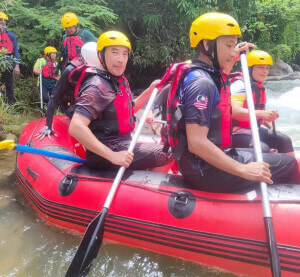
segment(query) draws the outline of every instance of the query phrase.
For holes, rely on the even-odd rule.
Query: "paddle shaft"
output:
[[[86,276],[87,275],[94,260],[96,258],[103,239],[105,221],[108,211],[122,177],[125,171],[125,167],[123,165],[118,171],[108,195],[101,211],[93,220],[89,225],[85,233],[65,276],[68,277]],[[136,131],[133,136],[132,140],[129,146],[128,151],[133,152],[133,150],[150,109],[154,101],[154,99],[157,93],[157,88],[155,88],[152,93],[144,112],[139,123]]]
[[[275,121],[273,121],[272,123],[272,127],[274,134],[276,132]]]
[[[267,190],[267,185],[265,182],[261,182],[260,185],[261,189],[263,210],[264,215],[265,229],[268,242],[268,245],[271,262],[272,275],[275,277],[281,276],[280,262],[275,238],[275,234],[273,226],[273,222]],[[249,74],[246,56],[245,52],[240,55],[243,75],[246,91],[248,109],[250,121],[253,140],[255,154],[258,162],[263,162],[260,140],[257,125],[257,121],[255,111]]]
[[[129,152],[133,152],[133,150],[140,134],[143,126],[145,122],[147,116],[157,94],[157,88],[155,88],[152,93],[147,104],[139,123],[136,131],[135,132],[129,147],[128,150]],[[123,166],[119,169],[110,191],[104,204],[103,208],[105,208],[109,209],[109,208],[114,196],[122,177],[125,171],[125,167]]]
[[[67,155],[49,151],[41,149],[31,147],[17,144],[15,144],[15,149],[20,152],[30,153],[33,154],[46,156],[60,159],[67,160],[80,163],[86,163],[86,160],[80,158]]]
[[[165,125],[167,124],[167,121],[164,120],[154,119],[153,123],[159,123]]]
[[[42,111],[43,108],[43,95],[42,80],[42,73],[40,73],[39,76],[39,81],[40,97],[40,107]],[[42,69],[41,62],[41,58],[39,58],[39,68]]]

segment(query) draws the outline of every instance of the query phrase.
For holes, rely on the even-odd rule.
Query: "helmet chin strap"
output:
[[[105,60],[105,54],[104,56],[105,47],[104,49],[100,51],[100,62],[103,67],[106,71],[108,71],[107,68]]]
[[[198,45],[198,49],[204,54],[212,61],[214,68],[220,70],[220,65],[218,61],[217,47],[216,40],[216,39],[214,40],[209,40],[208,45],[208,50],[205,49],[203,42],[203,39]],[[211,54],[214,53],[214,55]]]

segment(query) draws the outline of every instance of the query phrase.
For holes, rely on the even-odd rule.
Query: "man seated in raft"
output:
[[[299,182],[299,175],[295,158],[285,154],[263,154],[263,162],[255,162],[254,152],[228,148],[231,144],[231,106],[229,85],[227,76],[224,72],[230,65],[232,59],[239,55],[239,51],[245,51],[248,47],[247,43],[241,43],[237,45],[238,38],[241,34],[240,28],[236,20],[227,14],[219,13],[207,13],[197,18],[192,24],[190,31],[190,37],[191,47],[197,48],[198,60],[193,60],[188,69],[182,73],[185,77],[176,76],[179,81],[176,90],[179,102],[183,107],[183,129],[179,129],[180,141],[187,140],[184,146],[179,146],[182,150],[178,158],[179,169],[187,182],[196,189],[214,192],[231,192],[243,189],[252,189],[258,187],[261,181],[271,184],[278,183],[294,183]],[[174,89],[171,85],[170,92]],[[185,63],[184,68],[188,67]]]
[[[151,144],[146,145],[138,143],[132,153],[127,150],[131,141],[131,136],[130,132],[134,130],[135,122],[134,114],[143,106],[150,96],[153,90],[159,81],[155,81],[137,98],[133,102],[129,84],[124,74],[125,70],[131,50],[131,44],[127,37],[122,33],[115,31],[109,31],[102,34],[99,38],[97,44],[98,57],[100,61],[99,69],[94,69],[90,76],[83,81],[76,100],[76,107],[75,112],[70,123],[69,133],[87,148],[86,154],[87,164],[90,167],[104,170],[107,169],[115,169],[121,166],[132,169],[147,169],[161,166],[165,164],[169,161],[169,156],[161,151],[163,146]]]
[[[279,153],[286,153],[295,156],[291,139],[287,136],[272,129],[271,122],[275,123],[275,120],[278,119],[279,115],[275,110],[265,110],[266,100],[266,94],[264,85],[263,85],[269,73],[269,67],[273,64],[272,57],[266,52],[258,50],[254,50],[248,55],[247,60],[249,70],[254,103],[255,107],[255,112],[259,129],[258,129],[262,147],[262,152],[269,153],[271,148],[277,149]],[[246,94],[242,73],[239,72],[231,81],[230,89],[231,93],[233,128],[232,146],[237,147],[246,148],[253,147],[253,142],[250,123]]]

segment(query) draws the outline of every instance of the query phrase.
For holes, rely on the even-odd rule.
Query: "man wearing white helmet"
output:
[[[43,139],[46,135],[50,140],[52,135],[56,135],[54,130],[52,128],[52,122],[56,107],[60,106],[61,111],[71,118],[73,114],[75,106],[74,103],[75,103],[74,94],[75,84],[69,81],[69,77],[72,70],[81,65],[86,64],[92,66],[99,66],[99,61],[97,55],[97,42],[87,42],[81,49],[81,53],[80,58],[77,58],[67,64],[67,65],[63,71],[59,81],[53,90],[53,91],[48,104],[45,128],[37,135],[37,138]]]
[[[98,57],[100,62],[99,69],[95,70],[91,73],[89,78],[82,82],[76,101],[76,108],[70,124],[69,133],[87,148],[86,153],[87,165],[90,167],[103,170],[110,169],[116,169],[120,166],[128,167],[131,169],[144,169],[158,167],[164,165],[169,159],[168,155],[162,152],[162,147],[158,145],[145,145],[137,143],[133,153],[129,152],[128,148],[131,141],[131,133],[134,129],[135,125],[135,118],[134,113],[138,111],[146,102],[159,81],[154,81],[140,96],[133,100],[129,84],[124,74],[131,49],[131,45],[129,40],[123,33],[116,31],[109,31],[102,34],[99,38],[97,43]]]

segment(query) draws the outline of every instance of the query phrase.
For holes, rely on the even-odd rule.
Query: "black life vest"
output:
[[[50,78],[55,79],[55,71],[56,65],[55,63],[50,57],[46,56],[41,56],[46,60],[46,64],[42,66],[42,74],[44,78]]]
[[[266,96],[265,89],[262,83],[260,82],[254,81],[251,77],[250,82],[251,80],[251,87],[255,110],[265,110],[266,102]],[[233,122],[233,126],[236,126],[244,128],[251,128],[250,120],[243,121],[235,120],[234,118]],[[237,80],[242,80],[243,82],[243,76],[241,72],[237,72],[237,73],[230,74],[230,76],[235,76],[230,80],[231,84]],[[243,103],[243,108],[244,108],[248,109],[247,100],[246,98]],[[259,127],[263,124],[263,120],[259,119],[257,119],[258,128]]]
[[[7,31],[5,30],[2,32],[0,32],[0,49],[2,50],[4,49],[6,54],[12,54],[13,52],[13,43],[9,36],[8,35]]]
[[[71,82],[76,82],[76,86],[74,92],[74,97],[75,99],[85,92],[80,91],[83,81],[94,75],[96,75],[110,83],[110,88],[103,92],[104,95],[113,93],[115,94],[112,100],[97,119],[92,121],[89,126],[92,131],[96,136],[99,139],[109,136],[116,135],[122,135],[127,134],[134,130],[135,126],[134,105],[131,92],[128,81],[125,76],[115,77],[108,73],[86,65],[82,65],[84,66],[78,67],[71,72],[69,78]],[[105,86],[101,86],[102,91]]]
[[[172,65],[169,69],[173,74],[167,102],[167,121],[168,139],[169,145],[175,150],[175,159],[180,159],[182,151],[186,144],[186,135],[184,117],[184,107],[178,97],[179,88],[185,76],[192,70],[203,70],[211,76],[220,92],[217,106],[213,109],[210,126],[208,134],[208,139],[221,148],[228,148],[231,144],[231,108],[229,84],[227,77],[225,74],[220,75],[220,73],[202,62],[197,61],[190,64],[188,63],[180,63]]]
[[[81,48],[84,44],[83,40],[82,42],[81,34],[83,30],[79,29],[75,34],[70,36],[66,36],[63,42],[64,49],[65,48],[67,48],[68,59],[71,60],[80,56],[80,52]]]

